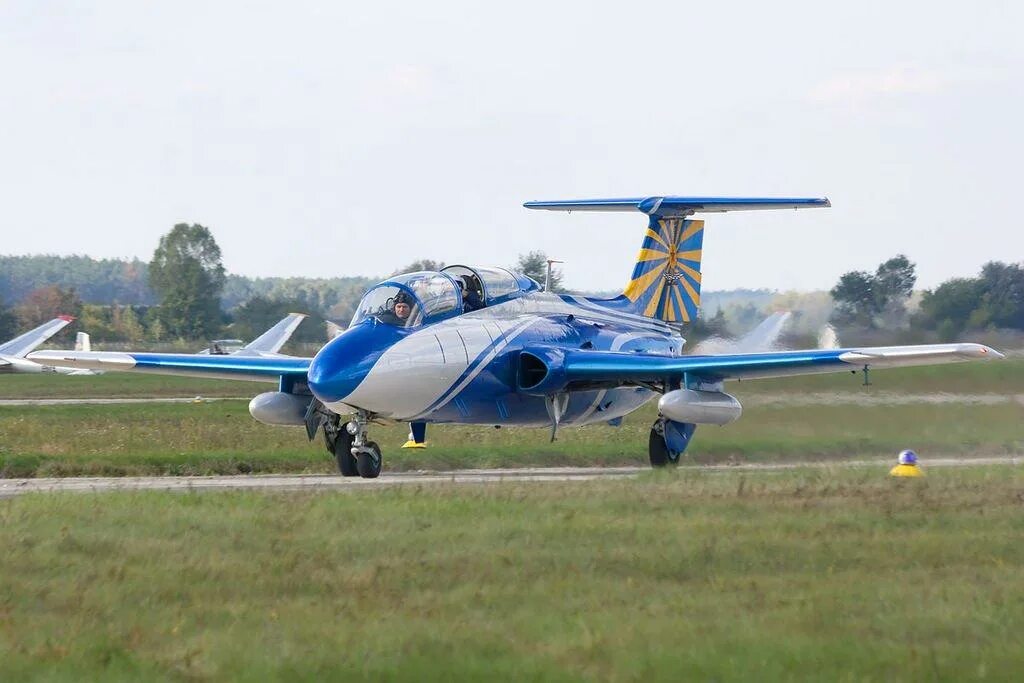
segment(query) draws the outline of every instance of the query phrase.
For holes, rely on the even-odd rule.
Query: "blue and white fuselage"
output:
[[[311,362],[309,377],[310,390],[331,410],[344,415],[360,409],[385,418],[406,421],[531,425],[551,424],[550,410],[545,397],[518,392],[519,355],[524,348],[548,347],[643,353],[671,356],[680,354],[684,340],[663,322],[613,310],[584,297],[563,296],[531,290],[516,298],[472,312],[413,329],[396,327],[369,316],[324,347]],[[580,425],[610,421],[628,414],[655,396],[654,392],[640,386],[574,392],[566,396],[560,408],[560,423]]]

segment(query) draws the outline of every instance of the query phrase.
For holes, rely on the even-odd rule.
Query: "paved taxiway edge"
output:
[[[553,482],[584,481],[633,477],[650,469],[645,467],[618,467],[596,468],[574,467],[485,469],[433,472],[407,472],[385,473],[378,479],[345,478],[338,475],[243,475],[221,476],[91,477],[0,479],[0,498],[29,493],[62,492],[96,493],[114,491],[160,490],[167,491],[247,490],[275,490],[280,491],[376,488],[389,486],[439,484],[479,484],[511,482]],[[876,459],[836,462],[755,463],[736,465],[683,466],[683,469],[712,472],[735,471],[775,471],[808,468],[853,467],[889,467],[889,460]],[[987,457],[930,459],[924,463],[924,468],[982,465],[1024,465],[1024,457],[1012,456]]]

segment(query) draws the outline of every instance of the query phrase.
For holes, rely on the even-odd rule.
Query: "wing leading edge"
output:
[[[283,376],[305,378],[311,359],[287,356],[224,356],[156,353],[96,352],[81,352],[58,350],[36,351],[29,355],[29,359],[41,364],[82,369],[163,374],[272,382]]]
[[[587,386],[653,382],[686,376],[710,382],[836,372],[856,371],[865,368],[883,368],[1002,358],[1003,354],[984,345],[968,343],[878,347],[673,357],[637,353],[572,350],[553,356],[542,349],[526,350],[546,362],[549,378],[558,377],[567,388],[576,383]]]

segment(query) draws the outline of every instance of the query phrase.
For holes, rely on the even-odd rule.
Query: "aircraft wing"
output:
[[[526,393],[553,393],[578,386],[582,387],[609,386],[687,378],[711,382],[822,373],[859,371],[866,367],[873,369],[975,360],[1003,358],[1003,354],[983,345],[970,343],[928,345],[856,348],[694,356],[661,356],[637,353],[582,350],[560,350],[542,347],[524,350],[534,361],[530,376],[539,379],[531,385],[519,386]],[[542,373],[539,362],[546,371]]]
[[[94,352],[55,350],[47,350],[30,353],[29,360],[45,365],[93,370],[135,372],[229,379],[276,382],[282,377],[305,378],[311,359],[288,356],[249,356],[113,352]]]
[[[0,355],[4,355],[16,357],[24,357],[34,349],[54,335],[75,319],[70,316],[59,316],[5,343],[0,346]]]
[[[297,313],[291,313],[257,338],[232,355],[239,356],[244,356],[264,354],[276,354],[292,335],[297,327],[308,315]]]

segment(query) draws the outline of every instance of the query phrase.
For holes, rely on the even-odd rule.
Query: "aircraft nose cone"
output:
[[[390,345],[391,340],[383,338],[387,333],[383,326],[367,321],[347,330],[323,347],[312,360],[307,374],[309,388],[320,401],[326,404],[338,402],[350,395],[365,379],[383,351]]]

